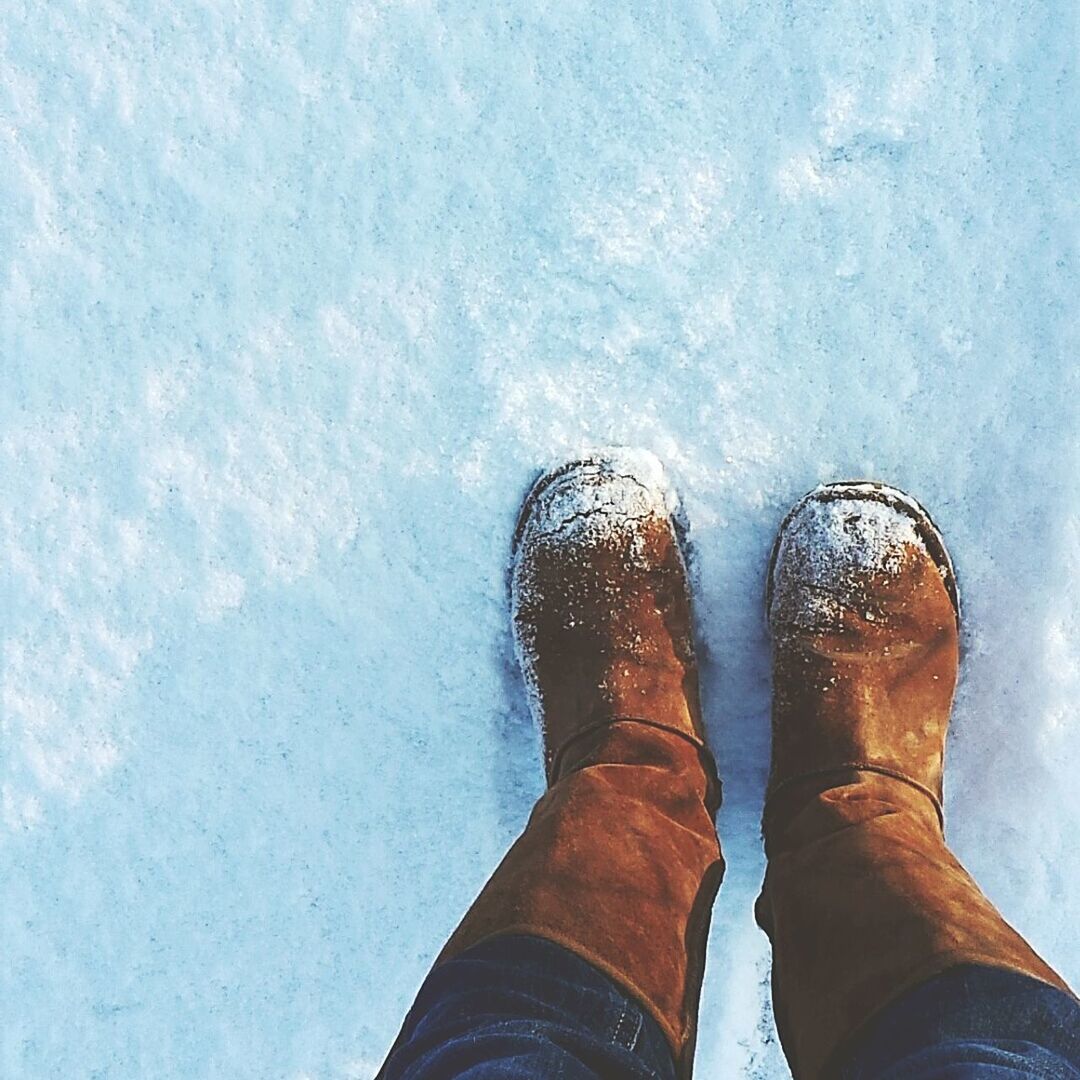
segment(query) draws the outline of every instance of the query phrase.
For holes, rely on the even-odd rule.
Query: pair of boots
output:
[[[973,963],[1017,971],[1066,990],[1064,983],[1003,920],[947,848],[942,833],[942,768],[945,736],[957,674],[959,609],[952,567],[940,536],[921,506],[895,490],[868,484],[842,484],[815,490],[796,505],[780,529],[768,575],[767,616],[773,644],[774,686],[772,767],[762,827],[769,865],[755,914],[772,942],[774,1010],[781,1040],[796,1077],[819,1077],[837,1051],[868,1019],[908,988],[955,965]],[[515,539],[512,596],[517,651],[545,746],[548,786],[529,822],[449,942],[440,960],[499,934],[524,933],[548,938],[582,956],[633,994],[657,1019],[683,1072],[689,1071],[710,909],[724,869],[714,822],[721,791],[702,725],[687,576],[662,469],[648,454],[575,462],[541,478],[524,504]]]

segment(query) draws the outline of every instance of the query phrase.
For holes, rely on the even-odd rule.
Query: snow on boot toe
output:
[[[955,576],[944,542],[927,513],[914,499],[895,488],[866,482],[833,484],[817,488],[799,501],[783,522],[774,547],[768,576],[767,615],[772,634],[837,630],[845,612],[860,611],[868,623],[877,617],[873,597],[899,576],[910,559],[929,556],[944,581],[954,608],[958,608]]]
[[[522,547],[536,541],[593,543],[606,537],[632,534],[634,523],[650,516],[665,518],[674,513],[676,501],[667,482],[663,467],[657,458],[647,451],[618,448],[604,451],[563,465],[546,473],[535,483],[524,504],[515,536],[515,562]]]

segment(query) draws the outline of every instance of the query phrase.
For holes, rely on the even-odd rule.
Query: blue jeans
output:
[[[434,969],[422,987],[379,1080],[614,1080],[675,1080],[675,1069],[667,1043],[654,1019],[605,975],[568,950],[538,937],[502,936],[482,943]],[[880,1012],[827,1070],[833,1080],[1080,1080],[1080,1006],[1064,993],[1024,976],[987,967],[960,966],[917,986]]]

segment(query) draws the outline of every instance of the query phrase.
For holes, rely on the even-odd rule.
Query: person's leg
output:
[[[922,509],[896,491],[869,485],[836,485],[816,491],[797,505],[780,530],[769,575],[768,615],[774,654],[773,763],[763,825],[769,863],[756,915],[773,943],[773,998],[778,1032],[796,1078],[828,1076],[861,1028],[922,983],[964,964],[1015,972],[1068,995],[1066,985],[1001,917],[946,847],[942,830],[941,797],[943,750],[958,664],[958,610],[952,568],[939,535]]]
[[[652,1015],[608,977],[571,951],[540,937],[502,935],[473,946],[460,955],[436,966],[420,990],[385,1074],[386,1080],[462,1077],[472,1080],[515,1080],[552,1077],[574,1080],[615,1077],[627,1080],[676,1080],[670,1045]]]
[[[691,1058],[709,915],[723,869],[714,822],[720,791],[701,721],[687,579],[660,467],[650,456],[576,462],[542,478],[527,498],[516,533],[512,593],[515,639],[533,710],[543,732],[549,786],[527,825],[441,954],[432,977],[477,946],[510,934],[537,937],[560,946],[614,983],[660,1029],[680,1070]],[[387,1077],[401,1076],[400,1062],[412,1059],[414,1034],[424,1026],[415,1009],[384,1069]],[[470,1076],[507,1075],[496,1060]],[[459,1075],[436,1071],[407,1073],[411,1078]]]
[[[963,964],[923,982],[880,1011],[836,1056],[834,1080],[1025,1080],[1034,1076],[1043,1080],[1080,1080],[1080,1006],[1074,998],[1043,982],[1007,970]]]

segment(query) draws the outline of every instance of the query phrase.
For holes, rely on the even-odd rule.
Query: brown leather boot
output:
[[[549,788],[528,823],[439,958],[444,960],[487,938],[506,933],[536,934],[565,946],[607,973],[643,1003],[658,1020],[684,1070],[691,1054],[709,913],[723,870],[714,823],[720,789],[702,731],[687,579],[659,463],[650,455],[624,454],[574,462],[541,478],[525,501],[515,538],[512,596],[516,643],[534,714],[543,730]]]
[[[767,615],[773,642],[774,685],[772,767],[763,825],[769,863],[756,915],[772,941],[774,1011],[782,1043],[796,1078],[826,1076],[838,1047],[883,1006],[914,985],[957,964],[971,963],[1011,969],[1067,990],[1063,982],[1001,917],[945,846],[942,829],[942,772],[944,745],[958,667],[958,599],[953,570],[942,539],[925,511],[901,492],[876,484],[838,484],[812,491],[789,513],[778,534],[768,579]]]

